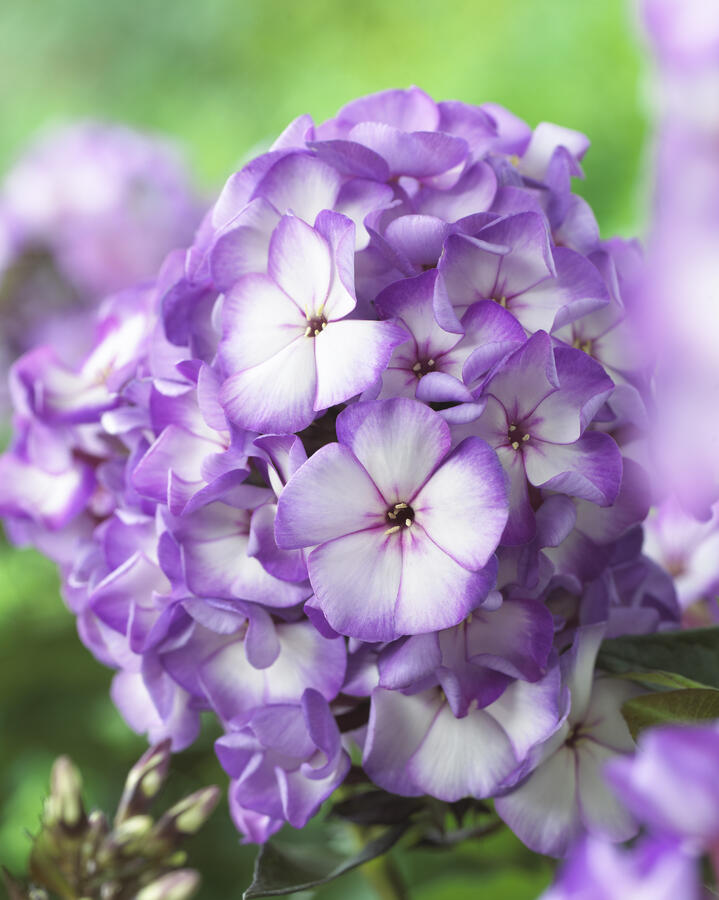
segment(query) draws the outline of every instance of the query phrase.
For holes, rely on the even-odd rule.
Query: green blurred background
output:
[[[80,116],[110,119],[173,135],[184,144],[202,188],[211,196],[239,163],[267,145],[289,120],[306,111],[321,121],[352,97],[387,87],[418,84],[438,99],[501,102],[533,124],[546,119],[586,132],[593,144],[585,163],[586,181],[578,188],[595,209],[604,236],[641,230],[645,117],[641,100],[644,64],[629,4],[623,0],[592,3],[575,0],[365,0],[143,0],[4,0],[0,6],[0,171],[8,165],[38,128]],[[0,547],[0,861],[16,872],[23,870],[29,844],[26,832],[35,829],[52,759],[68,752],[85,773],[90,801],[112,808],[127,768],[143,750],[143,740],[129,732],[107,698],[111,674],[92,659],[76,638],[72,619],[62,606],[52,566],[34,553]],[[449,853],[398,850],[396,858],[416,900],[531,900],[550,879],[551,864],[526,852],[511,836],[505,835]],[[192,860],[205,876],[200,897],[215,900],[239,899],[250,878],[254,849],[240,846],[223,806],[193,847]],[[209,733],[200,746],[176,758],[173,795],[226,780],[213,758]],[[361,874],[354,873],[315,894],[319,897],[368,898],[375,896]]]

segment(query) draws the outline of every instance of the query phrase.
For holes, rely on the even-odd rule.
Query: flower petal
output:
[[[314,338],[314,344],[317,374],[317,387],[314,405],[317,411],[345,401],[359,394],[373,383],[386,367],[395,346],[405,341],[407,336],[404,329],[389,322],[345,320],[331,323]]]
[[[622,458],[618,447],[609,435],[598,432],[586,432],[577,442],[566,445],[552,444],[539,440],[529,441],[523,451],[527,477],[533,485],[561,492],[591,501],[601,506],[609,506],[615,501],[619,491],[622,473]]]
[[[290,549],[311,546],[348,534],[383,524],[386,504],[366,471],[346,447],[336,444],[330,444],[322,447],[299,468],[289,481],[279,498],[275,527],[275,533],[279,547]]]
[[[436,544],[463,566],[473,571],[484,566],[495,551],[507,522],[509,509],[507,480],[497,455],[485,441],[475,437],[467,437],[443,462],[415,497],[412,504],[417,520]]]
[[[280,158],[263,177],[255,191],[253,197],[262,196],[274,206],[280,214],[291,213],[302,218],[305,222],[313,223],[321,210],[333,208],[344,177],[332,167],[306,153],[291,153]]]
[[[371,642],[392,640],[400,636],[395,627],[395,613],[402,569],[402,557],[399,542],[391,540],[397,535],[386,535],[384,523],[380,528],[356,532],[322,544],[310,553],[308,560],[310,579],[316,595],[316,604],[322,611],[331,627],[340,633]]]
[[[235,425],[255,431],[284,434],[301,430],[314,419],[313,403],[316,389],[316,375],[314,351],[312,340],[301,335],[277,354],[257,365],[234,374],[223,383],[220,393],[220,399],[228,417]]]
[[[496,564],[493,559],[488,560],[487,565],[478,571],[469,571],[430,539],[418,524],[388,537],[402,548],[402,574],[396,601],[394,625],[395,636],[432,632],[455,626],[483,601],[493,586],[496,575]]]
[[[564,748],[557,751],[544,762],[517,788],[507,795],[496,799],[495,808],[500,816],[512,830],[528,847],[536,852],[554,856],[564,855],[572,841],[581,829],[577,799],[577,786],[574,755],[570,750]]]
[[[287,215],[281,219],[271,238],[268,261],[268,273],[285,293],[292,299],[308,318],[320,313],[329,292],[332,273],[332,261],[328,244],[320,234],[298,217]],[[248,340],[243,334],[243,341]]]
[[[366,469],[388,503],[409,502],[450,448],[450,429],[440,416],[422,403],[405,397],[390,400],[356,403],[346,408],[337,418],[336,427],[338,440],[349,447]]]
[[[304,333],[306,326],[305,316],[295,304],[268,276],[255,274],[243,277],[225,297],[222,309],[222,323],[223,335],[218,353],[227,373],[237,372],[268,360]]]

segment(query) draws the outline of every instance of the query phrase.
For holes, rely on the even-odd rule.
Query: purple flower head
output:
[[[719,794],[713,774],[719,748],[719,730],[715,724],[700,726],[666,726],[648,730],[640,736],[635,756],[615,760],[607,767],[607,778],[626,807],[652,832],[682,840],[695,852],[714,849],[719,839]]]
[[[247,841],[264,842],[286,822],[301,828],[346,776],[350,741],[362,754],[365,775],[385,791],[448,801],[489,796],[525,842],[559,854],[580,831],[627,837],[635,824],[599,786],[603,759],[632,748],[618,708],[634,688],[592,673],[598,635],[658,630],[677,619],[671,583],[641,552],[641,525],[651,493],[637,461],[653,456],[647,436],[654,380],[628,324],[636,293],[637,252],[629,242],[601,242],[592,211],[571,189],[589,142],[577,132],[543,123],[534,130],[497,104],[438,103],[417,87],[360,97],[322,125],[300,115],[262,155],[231,176],[186,249],[171,251],[153,283],[122,292],[104,302],[90,346],[75,350],[65,343],[33,349],[13,368],[14,437],[0,463],[0,507],[13,540],[32,544],[58,562],[65,598],[88,650],[116,672],[111,695],[131,728],[182,748],[195,739],[201,712],[220,722],[226,732],[216,749],[231,778],[230,814]],[[0,260],[16,252],[22,234],[0,210]],[[148,251],[159,226],[134,230]],[[90,207],[110,189],[105,183],[84,198]]]
[[[471,706],[483,708],[495,701],[516,678],[536,683],[546,672],[552,644],[553,624],[549,611],[541,602],[529,600],[508,600],[495,609],[488,606],[475,610],[461,625],[440,632],[414,636],[390,645],[379,655],[379,687],[412,693],[440,684],[455,717],[467,716]]]
[[[480,300],[494,300],[511,312],[529,333],[542,329],[548,332],[606,304],[608,300],[607,290],[599,273],[591,263],[575,251],[560,247],[552,249],[543,218],[536,212],[525,212],[505,217],[485,226],[474,235],[455,234],[447,239],[445,252],[438,267],[447,293],[437,293],[435,302],[438,321],[451,328],[473,302]]]
[[[5,177],[0,200],[19,237],[16,243],[19,252],[33,248],[45,250],[73,289],[94,299],[153,276],[168,251],[189,241],[199,220],[199,205],[180,154],[169,142],[117,125],[88,121],[69,125],[41,136],[29,147]]]
[[[300,705],[269,704],[231,723],[231,730],[215,744],[220,762],[233,780],[230,787],[231,801],[245,810],[250,810],[272,820],[286,821],[300,829],[314,815],[321,804],[343,781],[350,767],[349,754],[342,748],[339,730],[325,699],[316,691],[309,689],[303,694]],[[252,831],[248,830],[248,837],[253,838]]]
[[[375,303],[381,316],[395,320],[407,330],[411,339],[396,348],[382,376],[379,397],[414,396],[426,401],[456,400],[471,402],[474,398],[468,386],[526,339],[524,331],[513,316],[495,303],[477,302],[467,312],[461,322],[462,334],[446,331],[438,324],[434,314],[434,299],[438,274],[435,270],[395,283],[379,294]]]
[[[309,425],[318,412],[360,394],[383,370],[394,347],[404,339],[404,332],[389,323],[369,322],[345,318],[355,307],[352,264],[354,247],[352,223],[337,214],[326,212],[319,215],[314,230],[297,217],[285,216],[274,231],[269,250],[268,275],[245,275],[229,294],[224,309],[220,356],[228,377],[221,390],[222,404],[230,420],[242,427],[265,432],[295,432]]]
[[[495,801],[497,812],[526,845],[537,852],[562,857],[576,838],[585,832],[602,836],[614,841],[626,840],[636,833],[637,827],[632,817],[612,795],[602,777],[602,771],[607,760],[632,750],[634,744],[620,711],[621,705],[642,690],[630,682],[604,677],[594,679],[594,660],[605,629],[601,625],[587,628],[579,633],[572,651],[563,658],[563,667],[571,698],[568,714],[560,729],[536,751],[529,767],[530,773],[517,787]]]
[[[335,630],[363,640],[382,641],[453,626],[483,601],[491,587],[496,569],[491,560],[506,522],[507,504],[505,479],[494,453],[484,442],[471,437],[450,453],[450,429],[440,417],[415,400],[400,399],[350,405],[337,419],[338,443],[323,447],[297,471],[279,497],[276,526],[279,547],[313,547],[306,560],[317,606]]]
[[[80,122],[48,132],[29,146],[0,183],[0,367],[5,373],[14,357],[39,343],[52,345],[59,360],[66,363],[88,349],[87,312],[109,293],[123,290],[154,276],[166,253],[190,240],[200,217],[199,203],[180,155],[170,143],[121,126],[92,122]]]
[[[461,718],[456,717],[442,690],[433,688],[414,695],[378,688],[373,691],[370,719],[364,751],[363,766],[372,780],[385,789],[404,796],[416,796],[426,793],[451,802],[466,797],[488,797],[516,780],[532,749],[555,732],[561,720],[563,699],[558,668],[554,667],[537,683],[516,680],[493,702],[483,708],[478,708],[475,700]]]
[[[472,434],[482,437],[495,449],[510,480],[510,519],[502,542],[509,544],[523,543],[532,538],[535,526],[530,496],[530,486],[558,491],[608,507],[616,500],[621,479],[621,455],[613,439],[605,434],[585,429],[613,389],[612,382],[600,366],[580,351],[562,346],[553,347],[548,334],[539,331],[506,359],[488,379],[482,391],[488,402],[479,419],[456,429],[457,437]]]
[[[685,512],[674,498],[668,498],[646,520],[644,549],[648,556],[661,566],[672,576],[682,611],[691,610],[690,615],[700,610],[692,610],[693,605],[703,602],[708,603],[714,599],[719,588],[719,510],[715,505],[710,519],[705,522],[699,521]]]
[[[693,860],[675,842],[653,839],[647,839],[628,850],[597,838],[587,837],[574,847],[562,869],[556,884],[541,896],[540,900],[623,900],[630,897],[636,900],[699,900],[704,896],[700,888],[699,874]]]

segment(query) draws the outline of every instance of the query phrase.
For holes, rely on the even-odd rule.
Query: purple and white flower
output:
[[[351,405],[337,418],[338,443],[321,448],[293,475],[279,498],[276,525],[277,543],[284,548],[312,547],[306,560],[315,597],[309,604],[319,608],[334,630],[362,640],[379,641],[451,627],[484,601],[492,585],[497,568],[492,559],[506,522],[507,500],[505,479],[495,454],[484,441],[469,437],[452,452],[449,426],[435,413],[417,401],[398,399]]]

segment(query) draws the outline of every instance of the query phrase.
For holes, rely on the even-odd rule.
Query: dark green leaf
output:
[[[330,812],[330,816],[342,818],[359,825],[393,825],[405,822],[409,817],[423,809],[423,804],[419,799],[401,797],[379,790],[370,790],[358,793],[351,797],[334,804]]]
[[[622,713],[634,738],[644,729],[661,724],[698,722],[719,719],[719,691],[711,689],[687,689],[642,695],[623,703]]]
[[[634,673],[640,670],[659,670],[664,673],[673,673],[699,684],[719,689],[719,626],[681,631],[615,638],[603,642],[598,659],[598,665],[607,671],[618,674]]]
[[[411,823],[405,822],[388,829],[365,845],[357,854],[344,858],[327,850],[326,846],[291,845],[278,842],[269,842],[261,847],[256,860],[253,882],[243,895],[243,900],[265,897],[285,895],[298,891],[314,888],[331,881],[351,870],[388,852],[409,828]]]

